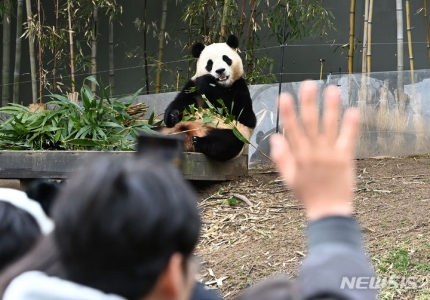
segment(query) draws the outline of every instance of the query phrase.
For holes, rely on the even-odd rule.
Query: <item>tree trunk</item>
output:
[[[353,73],[353,66],[354,52],[354,48],[355,42],[354,44],[355,34],[355,16],[356,0],[351,0],[350,5],[350,25],[349,40],[348,61],[348,73],[351,74]]]
[[[158,56],[156,75],[156,82],[155,93],[160,93],[161,87],[161,72],[163,55],[164,51],[164,47],[166,31],[167,8],[167,0],[163,0],[162,5],[162,13],[160,27],[159,39]]]
[[[91,75],[95,77],[96,79],[97,73],[97,45],[98,23],[98,8],[96,5],[93,10],[92,22],[91,39]],[[96,91],[96,85],[95,83],[91,81],[91,90],[94,94]]]
[[[2,106],[6,106],[10,101],[9,89],[10,71],[10,24],[11,0],[4,0],[3,26],[3,47],[2,80]]]
[[[427,6],[427,0],[423,0],[424,4],[424,17],[426,29],[426,39],[427,45],[428,55],[429,65],[430,63],[430,30],[428,21]]]
[[[413,50],[412,45],[412,34],[411,30],[412,30],[411,26],[410,11],[410,0],[406,0],[405,3],[406,15],[407,31],[408,45],[409,59],[410,63],[411,79],[411,83],[413,84],[415,83],[414,66]]]
[[[223,11],[223,13],[221,23],[221,28],[220,33],[219,42],[224,42],[226,41],[227,29],[227,23],[229,8],[230,1],[228,0],[224,0]]]
[[[109,76],[110,92],[111,97],[114,93],[114,44],[114,25],[112,20],[110,20],[109,25]]]
[[[144,10],[143,21],[144,25],[143,30],[143,44],[144,64],[145,78],[146,84],[146,93],[149,94],[149,75],[148,66],[147,47],[147,0],[144,0]]]
[[[19,87],[20,76],[21,54],[21,47],[22,41],[21,37],[22,35],[23,13],[23,0],[18,0],[17,3],[17,22],[16,37],[15,60],[14,75],[13,98],[13,103],[19,103]]]
[[[368,29],[367,52],[367,72],[370,73],[371,71],[371,56],[372,36],[372,31],[373,11],[373,6],[374,0],[370,0],[369,4],[368,21],[368,26],[367,31]]]
[[[403,62],[403,15],[402,0],[396,0],[397,30],[397,62],[398,80],[398,84],[397,89],[401,91],[403,91],[404,87],[403,76],[403,71],[404,67]]]

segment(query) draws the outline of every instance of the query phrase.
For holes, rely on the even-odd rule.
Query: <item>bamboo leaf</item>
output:
[[[237,128],[238,127],[233,127],[232,130],[236,137],[241,141],[246,144],[250,144],[250,140],[249,142],[240,132]]]
[[[98,124],[103,127],[109,127],[122,128],[124,127],[119,124],[114,122],[105,122]]]

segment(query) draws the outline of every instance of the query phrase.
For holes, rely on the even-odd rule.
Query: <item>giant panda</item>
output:
[[[192,55],[197,59],[196,72],[166,109],[164,115],[164,122],[166,127],[157,129],[162,133],[169,134],[183,132],[185,136],[184,150],[188,152],[199,152],[214,160],[225,161],[235,158],[241,154],[244,144],[233,132],[232,128],[222,122],[205,123],[200,119],[189,121],[182,121],[184,109],[189,111],[189,105],[202,108],[208,108],[207,103],[202,99],[203,94],[214,107],[222,107],[217,100],[222,99],[226,107],[230,110],[230,114],[235,116],[235,126],[243,136],[249,141],[256,125],[256,116],[252,107],[252,102],[246,81],[243,77],[243,68],[242,61],[237,51],[239,41],[236,36],[230,35],[225,43],[216,43],[206,46],[201,43],[195,43],[192,47]]]

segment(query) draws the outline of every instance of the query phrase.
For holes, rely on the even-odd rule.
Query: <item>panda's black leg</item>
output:
[[[206,136],[202,137],[195,136],[192,138],[195,151],[200,152],[204,154],[210,158],[219,161],[226,161],[231,159],[235,157],[239,154],[245,144],[239,140],[234,134],[232,130],[226,129],[211,129]]]

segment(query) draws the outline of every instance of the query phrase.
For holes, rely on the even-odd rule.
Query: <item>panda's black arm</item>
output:
[[[252,107],[252,101],[248,87],[244,78],[240,78],[233,83],[228,92],[229,94],[228,98],[231,99],[231,102],[234,102],[232,113],[240,123],[250,128],[255,128],[257,121],[255,114]]]
[[[183,111],[189,108],[189,106],[196,103],[196,85],[193,80],[189,80],[182,90],[168,106],[164,113],[164,122],[167,127],[172,127],[178,123],[182,120]]]

